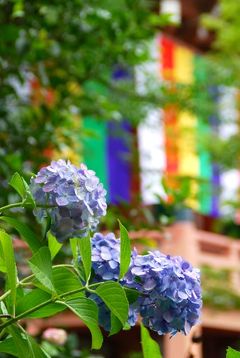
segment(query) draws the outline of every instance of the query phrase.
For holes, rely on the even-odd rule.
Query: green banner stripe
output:
[[[90,117],[86,117],[83,121],[83,130],[85,135],[83,137],[83,156],[84,160],[83,161],[89,169],[94,170],[105,188],[108,192],[109,187],[108,183],[107,162],[106,148],[107,148],[106,144],[107,136],[107,126],[106,121],[101,121]]]
[[[212,194],[211,185],[212,171],[212,167],[209,154],[203,147],[203,142],[206,137],[206,135],[210,133],[210,126],[208,122],[208,118],[205,118],[204,114],[200,110],[203,106],[207,95],[205,91],[199,91],[197,99],[198,102],[199,112],[197,115],[198,119],[198,146],[200,170],[200,177],[202,181],[199,186],[199,209],[202,214],[209,214],[211,211],[211,200]],[[202,56],[194,55],[194,73],[195,81],[199,84],[204,84],[207,78],[207,62]]]

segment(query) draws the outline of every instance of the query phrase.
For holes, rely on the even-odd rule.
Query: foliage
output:
[[[222,220],[216,220],[216,222],[213,227],[215,232],[220,233],[227,236],[231,238],[238,239],[240,238],[240,225],[238,219],[239,202],[231,201],[229,201],[228,204],[233,210],[230,211],[235,211],[236,209],[236,213],[235,218],[233,215],[229,215],[226,217],[220,219]]]
[[[239,16],[240,6],[240,2],[233,0],[219,0],[214,12],[209,14],[204,14],[202,17],[202,22],[203,26],[214,33],[214,39],[208,56],[208,60],[212,81],[215,85],[226,86],[226,88],[239,88],[240,84],[240,63],[239,59],[240,55],[240,39],[239,28],[240,20]],[[240,149],[239,144],[239,134],[236,133],[227,138],[215,138],[214,142],[207,137],[204,144],[215,162],[219,163],[222,169],[234,169],[239,167],[239,153]],[[227,120],[230,124],[233,120],[233,119],[229,110]],[[239,110],[239,98],[237,98],[236,109]]]
[[[31,187],[17,173],[11,180],[12,186],[22,196],[22,201],[6,205],[0,209],[0,217],[7,218],[8,223],[18,228],[20,233],[32,251],[32,255],[28,262],[30,274],[19,281],[19,269],[16,264],[13,241],[10,235],[4,230],[0,230],[0,269],[5,278],[5,289],[0,297],[0,351],[21,358],[25,357],[34,358],[48,358],[57,352],[46,344],[39,345],[36,340],[27,333],[21,319],[42,318],[52,316],[67,309],[73,312],[89,328],[92,338],[92,349],[100,349],[103,341],[103,335],[99,325],[103,326],[112,335],[123,329],[128,329],[136,323],[138,314],[143,316],[148,310],[146,302],[159,294],[159,303],[161,296],[169,303],[163,307],[164,311],[161,323],[157,330],[159,334],[171,332],[175,334],[179,331],[185,332],[186,325],[193,325],[198,318],[194,312],[194,319],[185,315],[187,311],[191,311],[192,301],[200,308],[201,302],[198,271],[180,258],[168,256],[156,252],[144,256],[138,255],[136,250],[131,251],[129,237],[126,229],[120,222],[120,240],[108,236],[104,237],[99,233],[94,235],[89,231],[87,236],[78,231],[77,237],[71,239],[72,260],[70,264],[54,264],[54,257],[63,245],[58,243],[62,236],[54,238],[53,233],[43,231],[42,235],[32,235],[24,224],[23,228],[11,215],[11,210],[19,207],[26,208],[49,210],[48,227],[51,229],[52,207],[62,208],[69,203],[58,202],[58,197],[53,200],[50,207],[43,203],[35,202],[31,194]],[[146,328],[142,327],[142,334],[143,354],[155,354],[156,358],[161,356],[157,343],[152,342]],[[81,182],[79,177],[73,175],[68,165],[67,170],[69,177],[65,189],[69,196],[69,186],[77,190]],[[180,316],[171,317],[171,324],[167,325],[171,312],[171,306],[177,303],[188,308],[186,312],[182,312]],[[144,271],[146,258],[150,255],[154,255],[155,259],[153,269],[146,275]],[[154,287],[161,282],[163,283],[160,293]],[[117,266],[116,276],[108,276]],[[43,182],[43,189],[49,189],[49,183]],[[86,185],[87,192],[92,193],[92,186]],[[169,284],[175,271],[174,284]],[[183,278],[185,282],[180,291],[176,288],[183,283]],[[57,163],[53,162],[49,168],[56,168]],[[98,214],[90,210],[92,218]],[[106,272],[101,269],[109,265]],[[52,190],[58,191],[59,184]],[[151,315],[151,307],[149,307],[149,318]],[[81,174],[81,168],[76,169]],[[132,308],[134,313],[132,318]]]
[[[219,0],[217,11],[213,14],[205,14],[202,19],[203,24],[208,30],[214,31],[213,56],[215,66],[215,70],[214,70],[216,81],[218,77],[218,82],[224,83],[231,86],[235,86],[239,87],[240,82],[239,71],[239,61],[240,47],[239,43],[240,38],[239,29],[240,20],[238,15],[240,10],[240,3],[233,0]],[[226,62],[226,58],[228,58],[227,64]]]
[[[100,120],[120,120],[124,118],[135,124],[144,119],[148,110],[173,103],[193,111],[200,105],[197,99],[199,87],[195,85],[190,86],[177,84],[174,92],[168,85],[164,86],[149,74],[145,84],[145,91],[138,91],[135,68],[149,60],[149,43],[160,28],[169,23],[169,16],[156,14],[155,2],[144,0],[95,1],[73,0],[65,2],[52,1],[49,5],[45,0],[35,1],[24,0],[20,1],[2,0],[0,4],[0,19],[2,34],[0,49],[1,89],[0,90],[0,187],[6,199],[7,192],[13,202],[16,198],[9,194],[7,178],[17,171],[29,178],[31,172],[34,172],[50,159],[62,157],[70,159],[76,163],[82,154],[81,139],[92,134],[83,125],[83,117],[92,117]],[[202,106],[205,113],[209,101],[205,101]]]
[[[239,309],[240,307],[240,296],[232,287],[230,277],[232,271],[226,270],[222,270],[224,269],[218,270],[205,266],[201,268],[201,276],[203,292],[203,301],[205,305],[218,309],[224,310]]]
[[[160,93],[156,96],[156,86],[145,95],[139,95],[134,84],[133,66],[143,63],[148,57],[148,47],[146,41],[154,36],[157,26],[164,25],[169,21],[167,17],[154,14],[153,4],[145,0],[137,1],[122,0],[115,2],[104,0],[100,4],[95,0],[88,1],[78,0],[64,2],[52,1],[50,5],[44,0],[34,2],[27,0],[20,1],[4,0],[0,4],[0,19],[2,35],[0,49],[1,84],[0,93],[0,174],[1,186],[7,191],[7,179],[15,170],[25,174],[36,170],[51,157],[62,155],[74,161],[78,160],[81,149],[79,145],[80,139],[87,134],[82,127],[81,118],[85,116],[93,116],[99,120],[127,118],[136,121],[145,110],[146,105],[150,103],[157,105],[167,96]],[[116,77],[123,75],[124,81],[112,81],[112,71]]]
[[[141,326],[141,339],[143,351],[143,357],[146,358],[150,357],[155,358],[162,358],[158,344],[152,339],[151,338],[149,333],[147,329],[142,325]]]
[[[239,352],[235,350],[230,347],[227,349],[227,354],[226,358],[239,358],[240,356],[240,352]]]
[[[62,330],[50,328],[43,332],[41,346],[51,357],[66,358],[72,358],[76,357],[83,358],[103,358],[103,355],[95,354],[88,349],[82,348],[84,347],[79,348],[80,346],[78,336],[74,333],[69,333],[66,337],[67,339],[65,343],[61,342],[61,337],[58,337],[56,333],[51,331],[62,331]]]

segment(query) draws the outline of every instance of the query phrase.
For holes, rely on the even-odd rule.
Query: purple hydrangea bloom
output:
[[[72,237],[81,237],[87,234],[89,230],[95,230],[102,216],[106,215],[106,192],[93,170],[88,170],[86,166],[81,164],[79,168],[73,165],[69,161],[59,160],[57,161],[52,161],[50,166],[41,168],[36,177],[31,179],[30,188],[35,199],[37,206],[46,206],[46,208],[38,208],[33,212],[40,220],[49,215],[51,218],[51,232],[56,236],[57,240],[61,242]]]
[[[104,236],[100,233],[96,233],[92,239],[92,266],[94,273],[93,282],[101,282],[110,280],[117,281],[119,276],[120,262],[120,239],[116,239],[114,234],[110,233]],[[94,294],[89,296],[97,303],[99,310],[99,321],[106,331],[110,331],[111,325],[110,316],[110,312],[104,303],[99,297]],[[138,306],[132,304],[129,308],[129,313],[128,324],[133,327],[136,323],[138,315]],[[124,284],[124,279],[120,283]]]
[[[143,324],[153,330],[161,334],[169,333],[173,335],[179,332],[187,334],[192,326],[198,322],[202,305],[200,279],[200,272],[179,256],[175,257],[169,255],[165,255],[157,251],[144,255],[139,255],[135,254],[132,258],[132,264],[125,278],[127,286],[137,289],[141,294],[138,299],[140,307],[140,314],[143,319]]]
[[[118,280],[119,275],[120,261],[120,240],[115,238],[115,236],[112,232],[104,236],[100,233],[96,233],[92,239],[92,266],[97,280],[105,280],[103,281],[112,280]]]

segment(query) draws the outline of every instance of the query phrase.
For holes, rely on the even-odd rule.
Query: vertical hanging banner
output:
[[[220,174],[219,165],[216,163],[212,163],[212,188],[213,188],[212,192],[211,209],[211,213],[210,213],[212,217],[216,218],[219,216],[220,212],[219,204],[220,186]],[[219,135],[219,114],[217,110],[209,117],[209,122],[211,127],[212,137],[214,141],[214,136],[218,137]],[[215,103],[217,107],[218,106],[219,96],[219,90],[217,86],[212,86],[209,88],[209,92],[212,99]]]
[[[195,116],[193,116],[190,112],[180,111],[178,115],[178,175],[193,178],[199,178],[199,159],[197,154],[196,141],[197,121]],[[193,56],[193,52],[187,48],[180,45],[176,45],[175,52],[175,57],[174,78],[176,83],[185,84],[190,84],[194,81],[193,72],[194,67]],[[196,182],[192,182],[191,189],[191,198],[187,201],[188,205],[194,209],[198,209],[199,206],[197,197],[198,191],[198,186]]]
[[[86,117],[83,121],[83,129],[87,135],[83,137],[83,155],[84,161],[88,168],[94,170],[102,183],[103,183],[105,189],[109,192],[108,177],[108,173],[106,153],[107,149],[107,126],[106,121],[102,120],[102,121],[90,117]]]
[[[165,173],[171,183],[171,177],[175,177],[178,173],[178,136],[177,113],[177,109],[173,106],[169,106],[166,108],[164,108],[163,114],[164,134],[164,138],[166,158],[166,164]],[[171,85],[172,84],[174,91],[174,78],[175,56],[175,44],[173,40],[163,36],[160,38],[161,66],[162,78]]]
[[[203,106],[202,102],[206,100],[208,95],[204,89],[204,85],[207,79],[207,64],[205,58],[196,54],[194,57],[194,72],[195,80],[199,87],[203,86],[203,90],[200,90],[197,97],[197,103],[198,107],[197,114],[197,137],[199,161],[199,174],[201,181],[199,187],[198,197],[199,201],[199,212],[205,215],[209,215],[211,212],[212,189],[212,185],[211,181],[213,173],[212,172],[212,166],[209,153],[205,148],[205,141],[209,137],[211,133],[211,129],[208,118],[199,110]]]
[[[139,125],[137,134],[138,136],[139,160],[140,166],[141,188],[141,195],[144,204],[155,204],[159,202],[159,196],[164,197],[165,195],[161,181],[163,176],[163,172],[165,169],[164,131],[162,119],[162,111],[158,110],[150,110],[144,121]],[[151,60],[137,69],[136,74],[137,84],[139,93],[144,93],[146,90],[146,82],[150,77],[159,78],[159,85],[160,83],[160,51],[159,47],[160,43],[160,36],[154,39],[150,45]]]
[[[233,88],[221,86],[219,89],[219,114],[220,120],[219,133],[219,137],[224,140],[228,140],[231,136],[235,135],[239,132],[237,120],[238,119],[237,104],[236,100],[237,98],[237,90]],[[221,190],[220,197],[220,215],[229,215],[233,216],[234,211],[231,205],[228,205],[228,202],[236,202],[238,198],[238,193],[240,181],[240,174],[238,169],[225,170],[221,170],[220,183]]]
[[[122,202],[126,202],[129,203],[131,199],[131,179],[132,175],[131,160],[131,139],[132,135],[131,126],[127,120],[121,120],[121,122],[113,121],[109,122],[107,128],[108,133],[107,140],[107,155],[108,175],[108,179],[110,184],[109,189],[109,202],[113,204],[118,204]],[[125,68],[118,66],[113,70],[112,81],[119,81],[124,80],[131,81],[132,79],[131,73]]]
[[[109,191],[109,199],[110,203],[114,204],[118,204],[122,202],[130,202],[131,194],[130,190],[131,188],[131,175],[130,148],[130,144],[127,142],[131,135],[131,131],[129,123],[126,121],[119,122],[109,122],[108,125],[107,149],[108,179],[110,184]]]

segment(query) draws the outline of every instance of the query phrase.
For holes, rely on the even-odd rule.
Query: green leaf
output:
[[[121,330],[123,326],[120,320],[111,312],[111,329],[109,335],[110,336],[111,336],[117,333]]]
[[[143,353],[143,357],[146,358],[150,358],[148,357],[155,358],[162,358],[162,357],[158,343],[152,339],[150,335],[148,330],[141,324],[141,341]]]
[[[31,336],[28,335],[28,341],[30,342],[31,346],[34,356],[34,358],[51,358],[49,354],[42,349]]]
[[[123,330],[130,330],[131,329],[131,325],[127,322],[126,322],[123,328]]]
[[[58,242],[55,237],[55,236],[52,235],[50,231],[48,231],[47,235],[48,241],[48,245],[51,255],[51,257],[52,261],[54,257],[55,257],[62,247],[63,244]]]
[[[41,343],[41,348],[47,352],[50,356],[51,357],[59,357],[59,347],[45,340],[44,339]]]
[[[100,349],[102,345],[103,339],[101,331],[98,325],[98,308],[95,302],[85,297],[80,297],[80,298],[63,302],[61,303],[66,306],[80,318],[90,330],[92,337],[92,349]]]
[[[53,283],[56,290],[58,294],[60,294],[79,289],[83,286],[82,285],[77,275],[70,269],[66,267],[54,267],[53,270]]]
[[[50,356],[40,348],[40,346],[36,343],[34,339],[25,332],[22,327],[14,326],[13,325],[8,327],[8,332],[11,334],[12,338],[6,338],[8,339],[0,343],[0,352],[9,353],[19,358],[50,358]]]
[[[2,313],[7,315],[8,313],[7,307],[6,306],[4,302],[2,301],[1,300],[0,305],[1,311]]]
[[[131,304],[135,302],[139,296],[139,292],[137,290],[125,287],[124,288],[129,304]]]
[[[17,192],[20,195],[24,202],[24,206],[28,206],[29,205],[33,207],[35,207],[35,202],[33,198],[32,194],[27,183],[24,179],[24,178],[20,176],[20,174],[16,172],[12,177],[9,183]]]
[[[71,240],[70,238],[70,243],[71,249],[73,256],[75,262],[78,258],[78,240],[80,240],[76,238],[72,238]]]
[[[16,229],[22,238],[29,246],[32,252],[37,252],[42,246],[42,245],[33,231],[26,225],[20,222],[16,219],[12,218],[13,217],[0,216],[0,219],[9,224]]]
[[[17,272],[12,241],[11,237],[4,231],[0,229],[0,241],[6,268],[8,286],[11,291],[11,302],[13,306],[13,315],[15,310],[16,294]]]
[[[55,289],[53,283],[52,270],[51,255],[49,250],[48,247],[42,247],[37,251],[39,252],[35,253],[29,261],[29,264],[36,278],[43,286],[48,292],[55,292]]]
[[[6,273],[6,269],[7,271],[5,263],[3,249],[1,244],[0,247],[0,271]]]
[[[12,325],[8,327],[8,331],[11,335],[12,336],[15,347],[17,347],[18,353],[18,357],[21,358],[27,358],[25,357],[31,358],[35,358],[32,348],[27,338],[27,334],[24,334],[20,329],[13,325]]]
[[[124,325],[128,318],[128,313],[129,307],[127,298],[124,290],[120,284],[116,282],[110,281],[102,283],[96,288],[95,292],[104,302],[110,310],[119,320],[123,326],[125,326]]]
[[[227,354],[226,358],[240,358],[240,352],[237,351],[230,347],[229,346],[227,350]]]
[[[1,352],[13,355],[13,356],[18,357],[18,349],[16,345],[15,347],[15,343],[12,337],[10,338],[8,338],[3,341],[0,341],[0,352]]]
[[[16,315],[22,314],[22,313],[27,311],[36,306],[51,299],[51,295],[48,293],[38,288],[36,288],[28,293],[17,301],[16,310]],[[55,303],[51,303],[41,308],[40,309],[25,316],[27,318],[40,318],[49,317],[55,314],[64,310],[63,306],[59,304]]]
[[[130,241],[129,237],[128,232],[124,226],[122,225],[120,221],[119,220],[120,232],[120,270],[119,279],[120,279],[125,275],[128,270],[130,264],[131,256],[131,248]]]
[[[25,197],[26,193],[26,189],[24,184],[23,179],[20,175],[20,174],[16,172],[12,177],[9,183],[17,192],[21,197],[23,199]]]
[[[87,236],[82,238],[78,240],[78,245],[85,273],[86,282],[87,281],[88,281],[90,277],[91,273],[91,246],[90,235]]]

